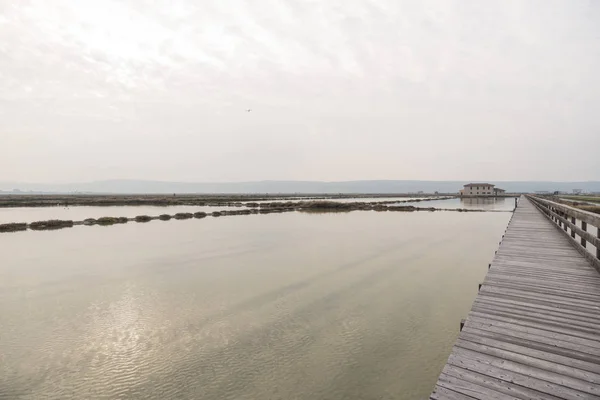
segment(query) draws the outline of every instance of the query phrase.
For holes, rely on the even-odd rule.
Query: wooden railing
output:
[[[538,209],[544,213],[548,218],[562,228],[578,251],[591,262],[594,267],[600,271],[600,215],[544,199],[536,196],[528,195],[528,197]],[[596,248],[595,255],[586,249],[588,242]],[[581,227],[576,224],[579,220]],[[575,238],[579,236],[579,241]],[[570,228],[570,237],[568,234]]]

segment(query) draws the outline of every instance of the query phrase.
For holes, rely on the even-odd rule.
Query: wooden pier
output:
[[[586,243],[599,245],[600,216],[541,199],[522,197],[471,309],[432,394],[430,399],[600,399],[600,275],[594,267],[599,265],[600,251],[591,252],[585,248]],[[596,231],[588,232],[586,227],[592,222]]]

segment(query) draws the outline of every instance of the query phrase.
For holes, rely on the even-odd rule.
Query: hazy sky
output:
[[[551,180],[600,180],[600,1],[542,1],[254,0],[151,1],[141,0],[0,0],[0,181],[61,182],[122,178],[191,181],[227,181],[277,179],[328,180],[385,179]]]

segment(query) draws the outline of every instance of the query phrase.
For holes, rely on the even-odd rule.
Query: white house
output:
[[[470,183],[463,186],[465,187],[460,191],[461,196],[494,196],[505,192],[501,189],[495,189],[495,185],[487,183]]]

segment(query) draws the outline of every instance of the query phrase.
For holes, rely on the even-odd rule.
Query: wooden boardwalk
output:
[[[524,196],[510,222],[502,242],[447,362],[431,395],[430,399],[600,399],[600,275],[582,255],[570,244],[568,239]]]

